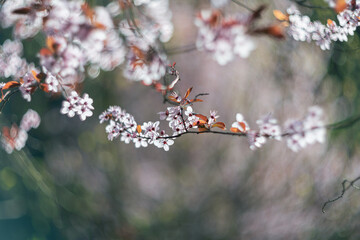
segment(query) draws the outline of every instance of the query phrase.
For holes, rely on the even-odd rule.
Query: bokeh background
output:
[[[263,239],[360,239],[360,192],[350,188],[343,199],[328,206],[325,214],[320,211],[324,202],[340,193],[342,180],[355,178],[360,175],[360,124],[355,124],[344,129],[328,131],[326,145],[315,144],[296,154],[286,148],[285,142],[270,141],[258,151],[250,151],[246,138],[212,135],[187,135],[178,139],[168,153],[155,147],[136,149],[117,140],[113,142],[107,140],[104,125],[100,125],[97,116],[110,105],[119,105],[135,116],[138,122],[159,120],[156,113],[168,107],[162,103],[162,96],[150,88],[124,79],[121,68],[111,72],[103,72],[95,79],[86,79],[83,88],[94,100],[94,116],[84,122],[60,114],[62,97],[50,97],[38,91],[29,104],[18,95],[12,98],[0,116],[1,127],[19,121],[28,108],[38,111],[42,118],[40,129],[32,130],[25,150],[9,155],[0,150],[0,239],[29,239],[33,240],[52,239]],[[193,108],[207,115],[210,110],[218,110],[220,120],[230,125],[239,111],[253,127],[259,117],[271,113],[282,122],[290,118],[302,118],[308,107],[316,104],[324,109],[327,123],[335,122],[360,113],[359,104],[360,36],[358,31],[347,43],[335,44],[331,51],[322,51],[315,44],[301,43],[288,39],[282,41],[265,37],[256,37],[257,48],[248,59],[238,59],[224,67],[219,66],[206,52],[193,51],[170,55],[170,60],[176,62],[181,75],[178,90],[183,93],[192,85],[194,93],[211,93]],[[175,29],[173,38],[165,47],[170,48],[194,44],[197,32],[193,22],[198,9],[210,7],[208,1],[173,0],[171,4]],[[287,0],[265,1],[241,1],[253,8],[264,2],[269,6],[260,23],[265,25],[274,21],[272,9],[285,10],[292,2]],[[25,55],[29,61],[39,62],[35,54],[44,44],[44,37],[38,36],[33,39],[23,41]],[[305,13],[324,22],[336,16],[332,11],[300,8]],[[0,31],[0,43],[12,36],[10,28]],[[229,12],[246,12],[243,8],[231,3],[225,10]],[[315,5],[327,5],[321,0],[308,2]],[[106,1],[90,1],[90,4],[106,4]]]

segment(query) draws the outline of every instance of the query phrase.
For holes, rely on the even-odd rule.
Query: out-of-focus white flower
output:
[[[211,0],[211,4],[216,8],[220,8],[224,6],[230,2],[230,0]]]
[[[304,148],[308,145],[314,144],[315,142],[323,143],[325,140],[326,129],[322,119],[323,112],[321,108],[317,106],[309,107],[306,117],[302,120],[288,120],[285,124],[285,131],[287,135],[287,144],[290,149],[296,152],[302,148]]]
[[[12,153],[14,149],[19,150],[21,150],[25,145],[28,138],[28,134],[27,132],[32,128],[36,128],[39,126],[40,122],[40,117],[37,112],[31,109],[29,109],[24,115],[21,121],[20,127],[18,127],[15,123],[11,128],[5,127],[3,128],[1,140],[2,145],[5,150],[8,154]]]
[[[255,45],[250,36],[246,34],[247,28],[247,23],[243,16],[225,17],[217,10],[202,10],[199,14],[195,21],[195,25],[199,28],[196,44],[198,50],[204,50],[213,54],[213,58],[221,65],[224,65],[233,60],[236,55],[246,59],[255,48]]]
[[[312,22],[308,16],[303,16],[294,5],[286,10],[289,15],[288,19],[289,23],[288,34],[298,41],[306,41],[310,42],[311,40],[315,41],[318,46],[323,50],[329,50],[332,41],[348,41],[348,35],[353,35],[355,30],[359,26],[360,8],[359,3],[356,3],[354,8],[352,1],[347,1],[347,7],[339,13],[338,12],[337,18],[339,22],[338,26],[336,22],[329,19],[326,25],[322,24],[321,22],[317,21]],[[335,2],[331,0],[328,0],[330,6],[335,7]]]
[[[32,128],[37,128],[40,124],[41,119],[38,113],[35,111],[31,109],[29,109],[25,114],[22,119],[21,121],[20,128],[25,130],[27,132]]]
[[[169,146],[173,145],[174,143],[174,141],[172,139],[168,138],[164,138],[156,140],[154,144],[159,148],[163,148],[165,151],[169,151]],[[161,136],[163,137],[169,137],[165,134],[163,135]]]

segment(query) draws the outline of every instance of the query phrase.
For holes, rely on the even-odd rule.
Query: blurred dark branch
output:
[[[358,190],[360,190],[360,188],[354,184],[360,180],[360,176],[355,179],[351,181],[349,181],[345,179],[342,183],[342,189],[341,194],[334,198],[329,200],[324,203],[322,208],[322,212],[325,213],[325,207],[329,204],[334,202],[340,199],[344,196],[345,192],[352,187]],[[347,185],[345,184],[350,183]]]
[[[343,120],[339,121],[338,122],[326,125],[326,128],[329,129],[335,130],[350,127],[359,121],[360,121],[360,115],[355,115]]]
[[[333,9],[329,7],[322,6],[312,5],[307,3],[306,4],[307,0],[290,0],[292,1],[299,5],[300,6],[312,9],[316,9],[331,10],[333,11]]]
[[[254,10],[243,3],[239,1],[235,0],[233,0],[231,1],[238,5],[248,10],[248,11],[255,12],[255,10]]]
[[[166,103],[172,104],[170,105],[178,106],[178,104],[169,100],[166,96],[167,95],[163,95],[163,101],[164,105]]]
[[[9,94],[4,98],[0,107],[0,113],[1,115],[2,111],[6,104],[10,99],[13,95],[20,91],[18,88],[17,90],[15,90]]]
[[[207,96],[211,94],[207,93],[199,93],[201,94],[197,94],[194,98],[193,100],[197,100],[199,98],[197,97],[203,96]]]
[[[347,48],[339,47],[335,46],[334,49],[336,51],[350,53],[355,52],[359,50],[360,50],[360,47],[354,48]]]
[[[188,44],[190,45],[186,45],[178,47],[170,48],[166,50],[167,54],[170,55],[174,55],[178,54],[185,53],[193,51],[197,49],[195,44]]]

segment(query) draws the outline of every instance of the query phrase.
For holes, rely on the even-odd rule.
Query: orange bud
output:
[[[139,134],[140,134],[142,130],[141,129],[141,125],[137,125],[137,128],[136,129]]]
[[[330,19],[328,19],[327,22],[328,25],[330,26],[334,25],[334,22]]]
[[[283,13],[279,10],[273,10],[273,14],[275,17],[277,19],[281,21],[288,21],[289,19],[289,18],[288,14],[285,14]]]
[[[195,116],[199,118],[205,122],[209,121],[207,120],[209,119],[205,116],[201,114],[195,114]]]

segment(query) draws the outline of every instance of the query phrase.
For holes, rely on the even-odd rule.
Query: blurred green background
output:
[[[168,153],[152,146],[142,149],[116,141],[107,141],[104,126],[98,123],[98,115],[110,105],[119,105],[135,116],[138,123],[158,120],[157,112],[165,109],[160,95],[148,87],[123,79],[121,67],[114,72],[102,72],[98,78],[85,80],[83,88],[94,100],[94,116],[85,122],[59,114],[62,98],[36,92],[30,104],[17,95],[8,103],[0,117],[1,126],[10,126],[13,122],[18,123],[27,109],[32,108],[40,114],[42,122],[38,129],[30,131],[26,149],[9,155],[0,150],[0,240],[82,239],[305,239],[359,239],[360,192],[350,189],[340,201],[328,206],[324,215],[321,211],[322,204],[340,192],[342,178],[352,179],[360,175],[360,160],[359,156],[360,125],[356,124],[345,129],[329,131],[326,145],[316,144],[297,154],[286,149],[285,142],[271,142],[254,152],[249,149],[245,139],[222,136],[185,136],[177,140]],[[241,111],[252,127],[260,116],[271,113],[282,122],[289,118],[302,118],[310,105],[317,104],[325,109],[326,122],[331,123],[360,113],[359,105],[360,36],[358,31],[347,43],[335,43],[331,51],[322,52],[315,44],[294,42],[290,39],[280,41],[263,37],[256,38],[257,48],[248,59],[238,59],[225,67],[220,67],[206,53],[195,51],[169,56],[171,62],[176,61],[181,75],[180,93],[193,85],[195,93],[208,92],[205,102],[194,106],[195,110],[206,114],[213,109],[218,110],[222,121],[230,125],[235,119],[235,114]],[[165,47],[184,46],[195,42],[197,32],[192,20],[200,8],[209,6],[207,1],[171,1],[175,30],[174,37]],[[254,9],[260,2],[269,4],[262,23],[274,22],[271,11],[275,9],[285,10],[292,2],[285,0],[271,1],[243,1]],[[24,55],[29,62],[38,62],[37,53],[44,45],[44,37],[40,36],[24,41]],[[306,14],[323,22],[336,16],[332,11],[300,9]],[[12,36],[10,29],[0,31],[0,44]],[[246,11],[241,7],[230,4],[226,11]],[[321,0],[308,2],[315,5],[327,5]],[[90,1],[95,5],[101,1]]]

